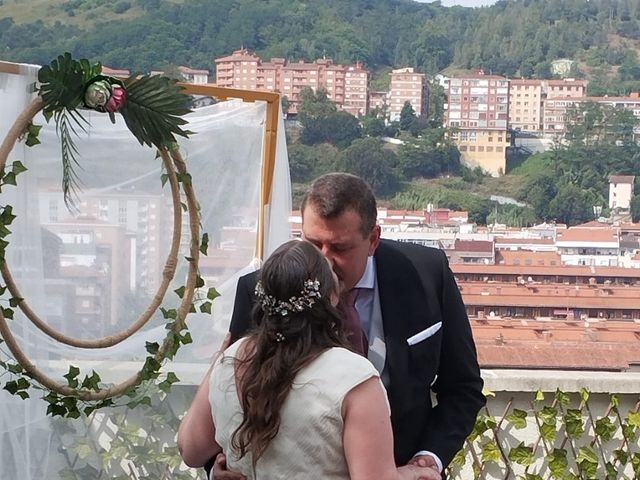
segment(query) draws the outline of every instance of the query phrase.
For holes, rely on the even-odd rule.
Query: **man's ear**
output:
[[[381,229],[379,225],[375,225],[369,237],[369,248],[368,255],[373,256],[380,242],[381,234]]]

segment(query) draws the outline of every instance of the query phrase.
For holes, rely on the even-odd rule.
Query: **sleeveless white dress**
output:
[[[343,399],[350,390],[371,377],[379,377],[378,372],[366,358],[342,348],[330,348],[298,373],[281,411],[281,422],[279,431],[253,469],[250,453],[239,460],[231,445],[231,437],[242,421],[242,411],[237,392],[234,371],[235,357],[243,339],[228,348],[215,364],[211,374],[209,398],[216,431],[216,440],[227,456],[228,468],[239,471],[250,480],[349,480],[349,474],[344,454],[342,407]]]

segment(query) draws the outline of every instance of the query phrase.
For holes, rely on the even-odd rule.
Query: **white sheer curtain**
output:
[[[60,143],[53,126],[39,116],[34,123],[45,125],[40,134],[42,144],[29,148],[19,143],[11,154],[7,164],[20,159],[29,170],[18,177],[18,187],[3,187],[0,204],[12,204],[16,215],[7,252],[10,269],[27,302],[50,325],[63,332],[80,338],[96,338],[118,331],[132,323],[147,306],[159,282],[172,234],[172,207],[169,186],[161,187],[161,161],[152,149],[140,146],[119,117],[113,126],[107,116],[87,111],[82,114],[91,122],[87,133],[76,140],[79,152],[81,188],[77,202],[80,214],[71,214],[64,205],[61,189]],[[179,142],[201,206],[202,230],[210,236],[208,256],[202,258],[200,268],[208,286],[215,286],[222,295],[214,301],[213,314],[190,314],[187,319],[194,343],[182,348],[170,369],[189,384],[197,383],[228,328],[237,276],[254,268],[266,103],[245,103],[236,99],[198,109],[188,116],[188,128],[196,134]],[[0,480],[58,478],[61,471],[71,471],[68,431],[93,432],[82,420],[54,420],[45,415],[46,405],[35,391],[26,402],[0,389]],[[83,350],[62,345],[38,331],[20,312],[10,326],[31,359],[60,380],[70,364],[80,367],[83,375],[97,369],[105,381],[116,381],[134,373],[146,355],[144,342],[161,340],[166,333],[162,317],[156,314],[142,331],[118,345],[104,350]],[[283,122],[278,129],[276,170],[264,246],[267,254],[289,237],[288,217],[291,198]],[[31,98],[38,67],[23,66],[21,75],[0,73],[0,139]],[[171,291],[185,282],[189,231],[185,219],[180,260],[174,282],[162,305],[173,308],[180,299]],[[94,420],[113,426],[114,411],[105,410]],[[7,360],[6,345],[0,345],[0,359]],[[76,472],[72,478],[90,478]],[[83,457],[75,452],[74,461]]]

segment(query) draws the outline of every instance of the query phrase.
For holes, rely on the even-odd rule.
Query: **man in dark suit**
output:
[[[349,174],[333,173],[318,178],[311,186],[302,203],[302,229],[304,238],[317,246],[331,262],[345,293],[357,287],[356,307],[368,346],[368,357],[380,372],[388,392],[394,436],[396,463],[402,465],[410,462],[431,467],[441,472],[450,462],[472,429],[478,412],[485,403],[476,352],[466,311],[445,255],[442,251],[413,244],[381,240],[375,199],[368,185],[360,178]],[[250,330],[256,277],[255,273],[239,278],[230,330],[232,342]],[[214,470],[217,478],[223,478],[222,471]],[[433,390],[437,401],[433,406],[431,396]]]

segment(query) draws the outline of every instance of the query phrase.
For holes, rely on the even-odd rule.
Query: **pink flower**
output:
[[[104,107],[107,112],[117,112],[124,104],[126,102],[127,94],[126,90],[120,85],[112,85],[111,95]]]

